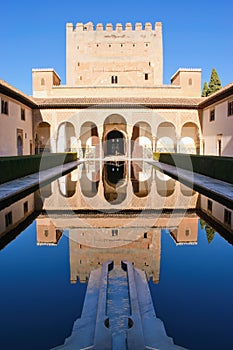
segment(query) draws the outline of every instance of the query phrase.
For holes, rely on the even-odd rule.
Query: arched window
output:
[[[41,86],[44,86],[45,84],[45,79],[43,77],[41,80]]]

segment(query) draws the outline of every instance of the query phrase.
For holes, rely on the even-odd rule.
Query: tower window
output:
[[[43,77],[41,80],[41,86],[44,86],[45,84],[45,79]]]
[[[112,229],[112,236],[118,236],[118,229]]]
[[[188,228],[186,228],[185,233],[186,236],[189,236],[190,234],[190,229]]]
[[[149,80],[149,74],[147,72],[145,75],[145,80]]]
[[[112,76],[111,79],[112,84],[117,84],[118,82],[118,77],[116,76]]]
[[[193,83],[192,79],[191,78],[188,80],[188,84],[191,86]]]

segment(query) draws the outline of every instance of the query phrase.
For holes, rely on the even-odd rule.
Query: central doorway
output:
[[[114,130],[110,132],[109,132],[107,136],[107,155],[123,155],[125,152],[124,138],[123,134],[120,131]]]

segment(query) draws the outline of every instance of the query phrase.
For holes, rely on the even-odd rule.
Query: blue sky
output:
[[[100,23],[113,23],[140,22],[144,23],[149,21],[153,23],[160,20],[163,24],[164,62],[164,84],[170,84],[170,78],[179,67],[190,68],[202,68],[202,80],[209,81],[211,70],[215,66],[223,86],[233,81],[233,22],[232,18],[233,4],[232,0],[224,0],[216,2],[208,0],[185,1],[147,0],[142,1],[122,0],[115,1],[99,0],[65,0],[41,0],[37,2],[25,0],[14,1],[2,1],[0,9],[0,31],[1,35],[0,58],[0,79],[5,80],[27,94],[31,94],[31,68],[54,68],[60,76],[65,85],[65,26],[67,22],[86,22],[91,21],[95,24]]]

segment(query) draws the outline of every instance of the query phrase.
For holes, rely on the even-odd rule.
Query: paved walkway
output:
[[[10,181],[0,185],[0,209],[1,209],[9,205],[16,200],[22,198],[27,194],[38,188],[38,186],[45,184],[54,180],[69,172],[77,167],[82,161],[75,161],[70,163],[59,166],[38,172],[15,180]]]
[[[156,167],[166,174],[192,188],[202,194],[217,201],[227,207],[233,210],[233,185],[229,183],[222,181],[183,169],[179,168],[163,163],[156,161],[147,161]]]

